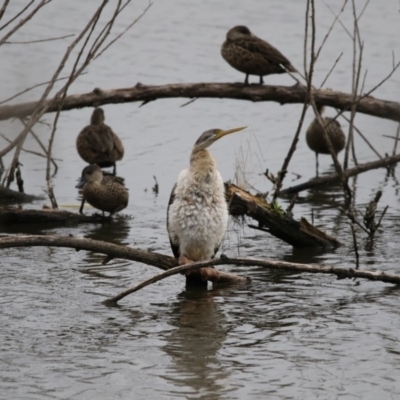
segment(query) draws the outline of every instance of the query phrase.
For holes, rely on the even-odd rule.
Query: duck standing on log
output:
[[[116,161],[122,160],[124,153],[124,148],[120,139],[109,126],[104,123],[105,119],[103,108],[96,108],[93,112],[91,118],[91,124],[85,127],[78,135],[76,142],[77,151],[83,160],[90,164],[96,164],[102,168],[113,167],[113,174],[116,175]]]
[[[263,76],[273,74],[279,74],[287,72],[297,72],[288,59],[277,49],[265,41],[252,34],[250,30],[245,26],[235,26],[227,32],[226,39],[221,48],[222,57],[235,69],[246,74],[245,85],[249,84],[248,79],[249,75],[256,75],[260,77],[260,84],[263,84]]]
[[[311,123],[306,132],[306,142],[310,149],[315,152],[316,158],[316,176],[318,176],[318,154],[330,154],[329,148],[324,135],[323,128],[316,118]],[[329,138],[336,155],[345,147],[346,137],[339,122],[335,119],[328,117],[323,117],[325,106],[316,106],[320,115],[327,134]]]
[[[245,127],[226,130],[214,129],[204,132],[198,139],[192,149],[189,168],[182,171],[179,176],[177,181],[172,190],[168,206],[167,217],[167,228],[173,253],[181,265],[197,261],[213,259],[218,250],[227,228],[228,220],[228,207],[225,197],[225,189],[223,180],[217,168],[215,159],[207,148],[219,139],[229,134],[245,129]],[[217,272],[213,267],[207,267],[200,270],[194,271],[187,275],[187,284],[206,284],[210,277],[216,276]]]
[[[126,208],[129,200],[129,195],[128,191],[124,185],[124,181],[122,178],[110,175],[104,175],[100,167],[96,163],[83,168],[81,179],[75,188],[82,188],[82,203],[79,211],[82,215],[85,201],[94,207],[102,211],[104,216],[104,212],[109,212],[110,216],[117,212]]]

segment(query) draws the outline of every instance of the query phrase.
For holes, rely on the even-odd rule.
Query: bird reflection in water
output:
[[[168,374],[164,379],[173,381],[175,385],[193,388],[193,394],[202,394],[206,397],[211,394],[220,393],[224,390],[224,382],[229,376],[228,371],[224,370],[218,357],[218,353],[222,347],[227,335],[223,327],[228,324],[223,313],[219,311],[218,307],[214,300],[215,296],[221,295],[222,289],[207,291],[193,287],[178,295],[178,301],[172,309],[169,323],[177,328],[166,339],[167,343],[164,347],[164,351],[172,358],[171,367],[173,371],[167,370]]]

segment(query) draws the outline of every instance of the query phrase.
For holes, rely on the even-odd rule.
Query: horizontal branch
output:
[[[0,248],[26,247],[37,246],[62,247],[73,248],[77,250],[84,250],[107,254],[103,264],[114,258],[124,259],[139,262],[157,267],[168,272],[149,279],[150,283],[172,275],[209,266],[227,265],[250,266],[259,266],[271,269],[312,273],[335,274],[339,279],[350,278],[359,278],[396,284],[400,284],[400,275],[391,274],[380,271],[370,271],[350,269],[339,267],[295,263],[248,257],[244,258],[229,258],[224,255],[213,260],[197,262],[192,264],[178,267],[178,263],[175,258],[165,255],[140,249],[136,249],[123,245],[119,245],[98,240],[50,235],[21,235],[17,236],[6,236],[0,237]],[[228,282],[233,283],[246,282],[246,280],[236,275],[218,271],[220,275],[219,283]],[[133,288],[130,288],[109,300],[114,302],[131,293]],[[145,281],[137,286],[146,287]]]
[[[6,236],[0,237],[0,248],[20,247],[41,246],[72,248],[79,250],[86,250],[108,255],[107,261],[116,258],[134,261],[154,266],[163,270],[167,270],[178,265],[177,260],[173,257],[168,256],[140,249],[134,249],[129,247],[101,241],[83,238],[77,238],[70,236],[66,237],[53,235],[20,235],[16,236]]]
[[[151,284],[176,274],[211,266],[226,265],[253,266],[261,266],[269,269],[294,272],[331,274],[336,275],[338,279],[353,278],[361,278],[370,280],[396,284],[400,284],[400,275],[385,273],[382,271],[370,271],[347,268],[309,264],[304,264],[255,258],[251,257],[241,258],[230,258],[223,255],[221,257],[212,260],[196,262],[188,265],[178,266],[129,288],[112,297],[104,302],[109,305],[117,303],[120,300],[128,295],[137,291]]]
[[[142,102],[146,103],[160,99],[171,98],[224,98],[256,102],[267,101],[277,102],[281,104],[290,103],[304,103],[306,96],[306,87],[297,84],[293,86],[249,85],[234,83],[205,83],[154,85],[145,85],[138,83],[135,87],[103,90],[98,88],[89,93],[79,94],[67,96],[63,101],[56,101],[48,108],[47,112],[56,112],[60,106],[63,111],[79,108],[130,102]],[[360,99],[356,106],[357,112],[391,120],[400,121],[400,103],[376,99],[370,95]],[[349,110],[353,102],[353,95],[340,92],[319,90],[312,93],[316,103],[342,110]],[[14,105],[0,106],[0,121],[12,118],[22,118],[31,114],[38,102],[30,102]]]
[[[360,164],[354,168],[348,169],[343,172],[344,177],[347,178],[369,171],[369,170],[381,168],[400,162],[400,154],[396,154],[398,155],[383,158],[376,161]],[[284,195],[296,193],[309,189],[324,185],[330,183],[340,182],[340,177],[336,174],[331,174],[326,176],[320,177],[316,177],[306,182],[281,190],[280,195]]]

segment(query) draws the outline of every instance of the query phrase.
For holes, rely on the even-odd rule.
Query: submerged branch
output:
[[[331,274],[336,275],[338,279],[344,279],[363,278],[368,280],[381,281],[387,283],[400,284],[400,275],[393,274],[380,271],[370,271],[339,267],[296,263],[255,258],[251,257],[241,258],[230,258],[223,255],[221,257],[212,260],[199,262],[174,268],[164,273],[162,273],[127,289],[106,301],[105,304],[114,304],[126,296],[143,288],[151,284],[176,274],[191,270],[202,268],[209,266],[227,265],[246,266],[260,266],[268,269],[295,272],[314,273]]]
[[[148,103],[159,99],[172,98],[225,98],[257,102],[266,101],[273,101],[282,104],[304,103],[307,99],[307,87],[296,84],[292,86],[250,85],[246,86],[236,83],[206,83],[155,85],[150,86],[138,83],[135,87],[105,90],[97,88],[89,93],[70,95],[65,98],[61,108],[64,111],[79,108],[100,106],[106,104],[111,104],[133,102],[141,102]],[[377,117],[394,120],[400,122],[400,103],[378,99],[370,96],[359,98],[356,105],[356,111],[362,113]],[[317,104],[337,108],[343,111],[349,110],[354,103],[353,95],[341,92],[313,90],[313,96]],[[15,105],[5,105],[0,107],[0,120],[25,117],[31,114],[38,102],[29,102]],[[60,107],[60,99],[50,104],[45,104],[48,108],[47,112],[56,112]]]
[[[244,258],[229,258],[224,255],[218,258],[212,260],[199,262],[188,265],[177,267],[177,260],[172,257],[157,253],[140,249],[131,248],[127,246],[89,239],[69,237],[44,235],[31,235],[27,236],[6,236],[0,237],[0,248],[24,247],[39,246],[62,247],[73,248],[77,250],[84,250],[107,254],[109,259],[116,258],[131,260],[154,266],[164,270],[169,270],[167,274],[161,274],[155,277],[151,278],[152,283],[169,276],[193,269],[203,268],[207,266],[229,265],[246,266],[261,266],[269,269],[312,273],[335,274],[339,279],[350,278],[362,278],[370,280],[396,284],[400,284],[400,275],[376,271],[355,270],[350,268],[295,263],[248,257]],[[108,301],[115,302],[133,291],[135,287],[146,287],[145,281],[137,286],[126,290]],[[230,282],[245,281],[236,275],[220,272],[224,278],[236,278],[229,281]]]
[[[400,161],[400,154],[397,155],[383,158],[379,160],[358,165],[358,166],[344,171],[343,174],[346,178],[348,178],[373,169],[386,168],[387,166],[395,164]],[[313,178],[306,182],[281,190],[280,194],[283,195],[297,193],[309,189],[324,185],[330,183],[340,182],[340,177],[336,174],[333,174],[322,177],[317,177]]]

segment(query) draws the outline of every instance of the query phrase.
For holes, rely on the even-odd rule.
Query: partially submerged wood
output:
[[[0,204],[24,203],[31,202],[35,200],[39,200],[44,198],[45,197],[31,195],[17,191],[15,191],[4,186],[0,186]]]
[[[124,259],[139,262],[157,267],[165,271],[178,266],[178,260],[173,257],[153,252],[140,249],[135,249],[130,247],[97,240],[80,238],[51,235],[21,235],[17,236],[0,236],[0,248],[42,246],[72,248],[79,250],[86,250],[101,253],[107,255],[103,261],[103,265],[115,258]],[[233,283],[244,282],[245,278],[222,271],[218,271],[218,277],[213,281],[216,283]]]
[[[4,225],[43,223],[67,224],[88,223],[97,223],[105,220],[103,217],[97,214],[89,215],[85,215],[62,210],[44,209],[40,210],[32,209],[25,209],[4,207],[0,207],[0,223]]]
[[[356,167],[345,170],[343,174],[345,178],[349,178],[368,171],[374,169],[382,168],[386,168],[387,166],[395,164],[400,161],[400,154],[392,156],[383,158],[376,161],[360,164]],[[333,174],[321,177],[316,177],[306,182],[281,190],[280,195],[284,195],[298,193],[298,192],[317,187],[322,186],[329,183],[335,183],[340,182],[340,177],[336,174]]]
[[[352,278],[360,278],[394,284],[400,284],[400,276],[382,271],[368,271],[349,268],[296,263],[248,257],[242,258],[229,258],[224,255],[209,261],[202,261],[182,266],[177,266],[177,260],[173,257],[153,252],[91,239],[46,235],[28,235],[24,236],[0,236],[0,249],[18,247],[44,246],[54,247],[73,248],[77,250],[84,250],[107,254],[106,261],[116,258],[125,259],[140,262],[157,267],[168,272],[153,277],[146,281],[127,289],[107,301],[107,303],[114,303],[128,294],[157,281],[173,275],[195,269],[203,268],[207,266],[229,265],[246,266],[259,266],[274,270],[283,271],[330,274],[336,275],[339,279]],[[248,282],[245,278],[219,271],[222,278],[219,283],[229,283]]]
[[[50,107],[45,112],[55,112],[61,109],[62,111],[86,107],[96,107],[107,104],[114,104],[132,102],[141,102],[146,103],[160,99],[171,98],[225,98],[255,102],[272,101],[282,104],[289,103],[304,103],[307,98],[307,88],[301,85],[287,86],[257,85],[247,85],[232,83],[198,83],[155,85],[145,85],[138,83],[135,87],[114,89],[95,89],[89,93],[70,95],[61,100],[56,100],[51,105],[49,100],[44,105]],[[400,122],[400,103],[378,99],[371,96],[366,96],[359,99],[355,107],[357,112]],[[313,97],[318,105],[323,105],[343,110],[349,110],[354,103],[354,95],[341,92],[322,90],[313,90]],[[6,120],[12,118],[24,118],[31,114],[37,105],[36,101],[14,105],[5,105],[0,107],[0,120]]]
[[[304,218],[298,221],[289,216],[282,210],[275,209],[263,198],[255,196],[232,184],[226,184],[227,198],[229,202],[229,210],[231,215],[236,216],[246,215],[258,221],[260,229],[267,231],[274,236],[295,247],[335,247],[341,244],[338,240],[328,235],[312,225]]]

